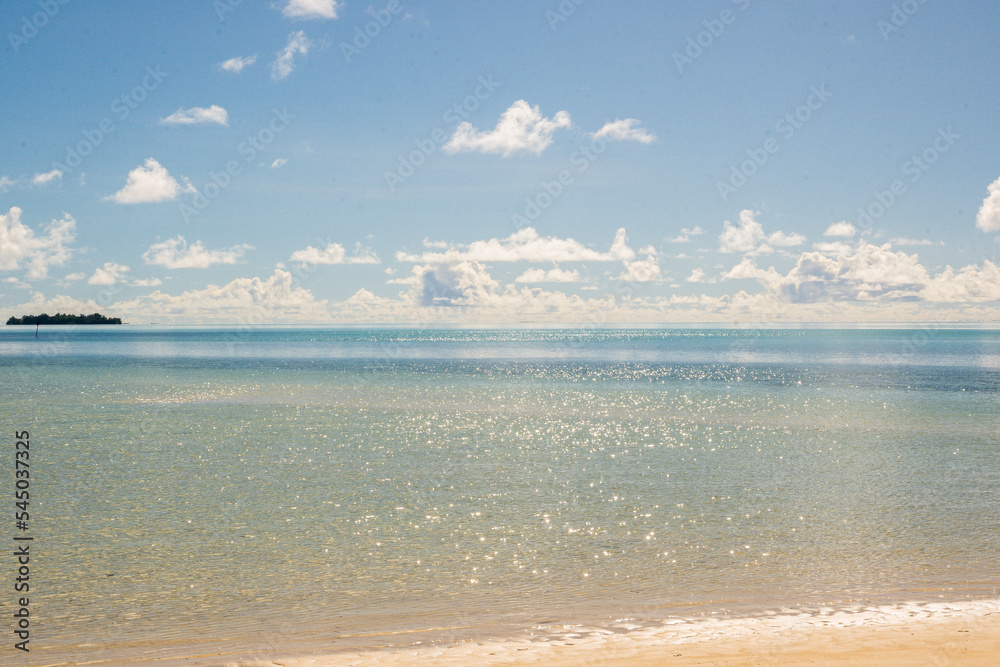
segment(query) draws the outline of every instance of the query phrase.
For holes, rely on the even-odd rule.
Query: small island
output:
[[[25,315],[19,318],[12,316],[7,320],[6,325],[122,325],[122,318],[110,318],[97,313],[89,315],[78,315],[59,313],[52,315],[44,313],[39,315]]]

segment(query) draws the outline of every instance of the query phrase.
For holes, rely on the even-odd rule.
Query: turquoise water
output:
[[[13,664],[35,665],[186,656],[248,657],[314,650],[334,651],[510,636],[578,623],[624,631],[676,616],[750,616],[775,610],[1000,598],[1000,332],[989,330],[656,330],[219,330],[92,327],[41,330],[8,327],[0,332],[3,428],[32,432],[33,638],[37,648]]]

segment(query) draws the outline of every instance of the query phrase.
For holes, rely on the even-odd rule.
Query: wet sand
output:
[[[899,615],[856,613],[834,613],[827,616],[794,616],[710,622],[694,627],[681,623],[659,629],[620,634],[570,633],[556,640],[520,640],[468,642],[446,647],[431,646],[366,653],[352,653],[250,662],[234,661],[215,664],[295,667],[401,665],[551,665],[557,667],[586,666],[682,666],[709,665],[725,667],[776,665],[931,665],[935,667],[1000,664],[1000,609],[986,609],[970,613],[926,613],[909,618]]]

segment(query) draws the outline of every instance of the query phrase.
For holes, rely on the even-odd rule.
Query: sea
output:
[[[30,536],[30,594],[15,593],[16,557],[0,557],[0,654],[3,665],[242,664],[294,655],[386,655],[420,646],[441,649],[485,641],[538,643],[723,621],[731,627],[774,615],[886,614],[998,608],[1000,574],[1000,331],[990,328],[949,328],[932,323],[908,328],[410,328],[61,326],[0,329],[0,417],[3,427],[1,542],[9,555]],[[25,528],[15,525],[15,442],[24,430],[30,433],[30,518]],[[21,595],[29,598],[30,653],[14,649]]]

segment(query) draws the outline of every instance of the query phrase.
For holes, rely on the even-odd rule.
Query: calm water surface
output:
[[[105,660],[131,655],[240,654],[321,647],[330,650],[509,635],[556,626],[586,624],[622,631],[681,615],[754,615],[777,609],[983,599],[1000,597],[1000,332],[988,330],[340,330],[322,329],[218,330],[97,327],[7,328],[0,332],[0,374],[4,429],[32,432],[33,638],[39,647],[20,665]]]

